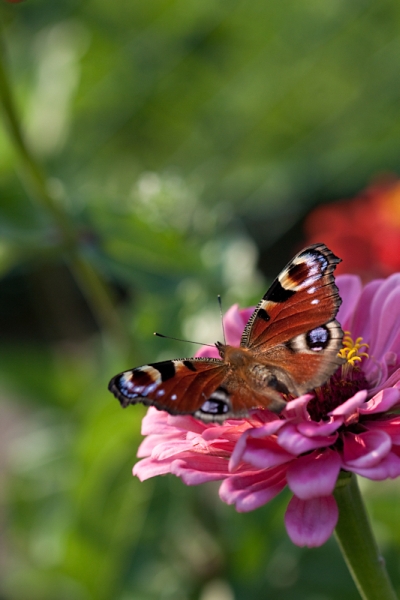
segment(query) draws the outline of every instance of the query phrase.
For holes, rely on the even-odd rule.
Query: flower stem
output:
[[[343,473],[339,479],[334,493],[339,509],[339,519],[335,531],[337,539],[345,560],[355,583],[361,596],[365,600],[398,600],[387,573],[384,560],[379,552],[359,489],[356,476],[349,473]]]

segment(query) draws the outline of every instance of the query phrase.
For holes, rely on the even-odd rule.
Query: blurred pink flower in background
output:
[[[306,241],[311,244],[322,239],[334,253],[341,257],[343,261],[337,268],[337,274],[348,272],[360,275],[365,282],[376,277],[386,276],[400,270],[400,181],[393,178],[374,183],[356,197],[350,200],[342,200],[316,208],[307,218],[305,223]]]
[[[338,277],[337,281],[343,301],[338,317],[344,330],[350,331],[353,339],[347,336],[345,354],[349,359],[323,387],[291,401],[279,416],[267,411],[254,411],[250,419],[228,420],[221,424],[205,424],[189,416],[173,416],[151,407],[143,421],[142,432],[146,436],[137,453],[143,459],[134,466],[134,474],[143,480],[159,474],[173,473],[189,485],[222,479],[219,497],[228,504],[235,504],[237,510],[243,512],[255,509],[271,500],[287,485],[293,494],[286,511],[285,524],[291,540],[299,546],[320,546],[329,538],[337,522],[338,511],[333,492],[341,468],[376,481],[400,476],[400,416],[391,411],[400,405],[400,273],[385,280],[372,281],[363,288],[359,277],[350,275]],[[242,332],[253,309],[240,310],[234,305],[226,314],[224,321],[228,344],[239,345]],[[197,355],[219,357],[216,349],[203,347]],[[368,355],[364,355],[365,344],[369,344]]]

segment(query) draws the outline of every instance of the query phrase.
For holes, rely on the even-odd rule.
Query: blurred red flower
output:
[[[357,273],[366,281],[379,277],[383,277],[400,270],[400,181],[396,179],[387,179],[373,184],[353,199],[343,200],[317,208],[306,218],[305,229],[308,244],[323,240],[343,261],[338,267],[338,273]]]

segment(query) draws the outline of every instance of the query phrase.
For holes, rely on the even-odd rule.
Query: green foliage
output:
[[[6,600],[238,600],[249,598],[352,600],[357,594],[333,540],[317,551],[294,548],[284,533],[285,493],[255,513],[239,514],[219,501],[215,484],[191,489],[171,476],[141,483],[130,474],[140,440],[141,407],[122,411],[106,389],[109,378],[122,369],[174,355],[192,354],[192,348],[151,337],[154,330],[175,336],[194,335],[199,341],[213,342],[221,335],[216,297],[221,292],[225,306],[238,301],[244,306],[256,302],[265,284],[257,268],[257,249],[268,251],[312,205],[326,198],[355,191],[380,169],[399,169],[399,5],[393,0],[325,3],[320,0],[272,2],[154,0],[150,2],[28,0],[1,6],[5,52],[0,81],[4,118],[0,130],[0,321],[1,441],[6,459],[1,464],[0,522],[4,533],[0,555],[0,594]],[[379,538],[398,588],[398,484],[366,489]],[[282,265],[294,248],[287,248],[286,256],[270,257]],[[15,101],[7,108],[5,100],[10,89]]]

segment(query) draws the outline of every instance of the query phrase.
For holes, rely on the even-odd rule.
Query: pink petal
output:
[[[230,455],[231,456],[236,443],[225,440],[215,440],[209,444],[208,448],[208,452],[214,455],[222,456],[229,459]]]
[[[373,388],[372,389],[373,392],[377,392],[384,388],[389,388],[394,386],[397,387],[400,385],[400,369],[397,369],[392,373],[388,379],[381,374],[378,378],[380,383]],[[376,362],[374,365],[374,371],[371,369],[368,375],[370,378],[373,384],[375,384],[377,367]],[[378,366],[381,367],[381,365]]]
[[[167,422],[168,412],[158,410],[154,407],[150,407],[142,420],[141,431],[142,435],[147,435],[159,433],[164,433],[168,427]]]
[[[230,470],[233,472],[244,459],[245,461],[244,454],[247,450],[249,438],[261,438],[259,437],[267,438],[275,433],[278,429],[284,425],[284,421],[277,419],[258,428],[252,428],[244,432],[236,444],[230,462]],[[257,464],[256,467],[261,468],[267,468],[275,465],[269,464],[262,464],[261,466]],[[271,441],[265,444],[266,452],[271,446]],[[281,449],[277,447],[275,451],[282,455]],[[277,445],[276,442],[272,442],[273,447]]]
[[[201,433],[208,427],[212,427],[215,425],[212,423],[206,424],[200,421],[189,415],[173,415],[167,414],[167,421],[168,425],[175,428],[180,430]]]
[[[195,357],[203,357],[216,358],[220,358],[219,352],[218,351],[216,347],[204,346],[203,346],[195,353]]]
[[[326,447],[332,445],[336,440],[338,436],[337,434],[326,436],[307,437],[300,433],[295,425],[288,423],[278,432],[278,442],[280,446],[293,455],[299,455],[314,449]]]
[[[194,447],[192,441],[182,440],[175,440],[173,443],[166,441],[157,445],[153,450],[151,456],[153,459],[162,460],[166,459],[171,458],[179,454],[186,452],[193,452],[193,454],[201,454],[203,450],[203,452],[207,452],[208,448],[204,441],[202,446]]]
[[[288,534],[293,543],[299,546],[318,547],[325,543],[331,535],[337,523],[338,517],[338,510],[335,499],[331,496],[327,496],[308,500],[302,500],[293,496],[287,508],[285,516],[285,523]]]
[[[181,478],[186,485],[197,485],[206,482],[220,480],[227,476],[228,470],[228,460],[217,456],[203,455],[187,454],[184,460],[180,459],[174,460],[171,464],[170,472],[175,475]]]
[[[239,312],[242,318],[244,326],[243,329],[244,329],[253,313],[256,307],[254,306],[250,307],[249,307],[242,309],[240,309]]]
[[[400,274],[394,274],[384,281],[375,296],[371,308],[375,318],[371,320],[372,324],[370,346],[370,354],[379,360],[390,347],[393,338],[399,330],[400,320],[400,312],[398,308],[400,304]]]
[[[301,456],[291,463],[287,472],[287,482],[289,487],[296,497],[305,500],[322,496],[327,496],[333,493],[341,466],[341,460],[338,453],[328,448],[322,451],[317,450],[307,455]]]
[[[336,431],[343,424],[343,419],[339,418],[335,419],[331,417],[328,421],[322,421],[318,422],[312,421],[301,422],[297,424],[297,428],[299,432],[308,437],[323,436],[329,435]]]
[[[307,410],[307,405],[314,396],[311,394],[307,393],[293,400],[289,401],[284,409],[281,414],[288,420],[299,421],[305,421],[310,420]]]
[[[391,347],[384,353],[383,360],[387,368],[388,372],[392,373],[399,366],[400,352],[400,326],[395,335],[392,339],[390,345]]]
[[[379,413],[387,411],[397,404],[400,400],[400,388],[389,388],[383,390],[379,392],[364,405],[363,407],[359,408],[359,413],[367,415],[372,414]]]
[[[397,478],[400,474],[400,457],[393,452],[389,452],[385,458],[377,465],[369,468],[363,468],[346,466],[346,470],[357,473],[357,474],[372,480],[384,480],[388,478]]]
[[[146,458],[136,463],[133,468],[133,475],[138,477],[141,482],[152,477],[165,474],[170,472],[171,460],[160,461],[154,460],[151,458]]]
[[[375,280],[368,283],[364,288],[354,309],[354,314],[348,325],[346,323],[346,328],[351,331],[353,337],[362,336],[365,341],[370,341],[371,333],[371,326],[372,320],[370,316],[374,314],[371,307],[376,295],[379,291],[384,280]]]
[[[400,445],[400,416],[394,416],[396,417],[381,419],[383,420],[370,421],[366,421],[363,425],[369,430],[376,430],[383,431],[390,436],[393,444]]]
[[[241,338],[243,332],[247,321],[243,317],[242,311],[240,311],[237,303],[229,308],[223,318],[226,341],[229,345],[239,346]]]
[[[234,471],[240,463],[242,461],[246,462],[256,468],[265,469],[277,466],[285,463],[293,459],[293,456],[284,450],[279,446],[275,437],[265,437],[258,439],[249,435],[250,431],[244,433],[242,437],[236,445],[230,461],[230,471]],[[253,432],[258,430],[250,430]]]
[[[185,441],[186,436],[183,431],[181,436],[177,436],[175,433],[165,434],[164,436],[158,435],[150,435],[145,438],[141,443],[138,450],[137,455],[140,458],[153,455],[154,458],[158,453],[157,448],[163,444],[169,444],[172,448],[176,444]]]
[[[258,427],[252,429],[248,431],[247,436],[254,438],[263,438],[271,436],[275,434],[279,429],[285,425],[285,421],[281,420],[274,415],[273,420]]]
[[[350,329],[350,320],[354,311],[354,307],[360,296],[362,289],[361,279],[356,275],[341,275],[336,278],[336,282],[339,289],[340,295],[343,301],[338,312],[337,319],[344,329],[346,330]]]
[[[202,435],[206,441],[211,441],[217,439],[224,439],[234,441],[236,442],[246,430],[252,428],[251,424],[247,421],[237,420],[232,426],[229,424],[234,422],[228,420],[222,425],[218,425],[212,428],[209,428],[204,431]]]
[[[344,468],[351,467],[359,469],[369,468],[378,465],[381,460],[391,451],[392,443],[389,435],[383,431],[369,431],[358,434],[347,432],[341,435],[344,443],[343,452],[343,460]]]
[[[364,403],[366,399],[368,394],[367,390],[362,390],[357,392],[354,396],[327,414],[330,416],[343,416],[347,417],[353,414],[357,409],[360,406]]]
[[[235,504],[238,512],[247,512],[255,509],[265,504],[282,491],[286,484],[285,473],[285,467],[276,467],[278,468],[233,475],[222,482],[219,494],[221,499],[228,504]]]

